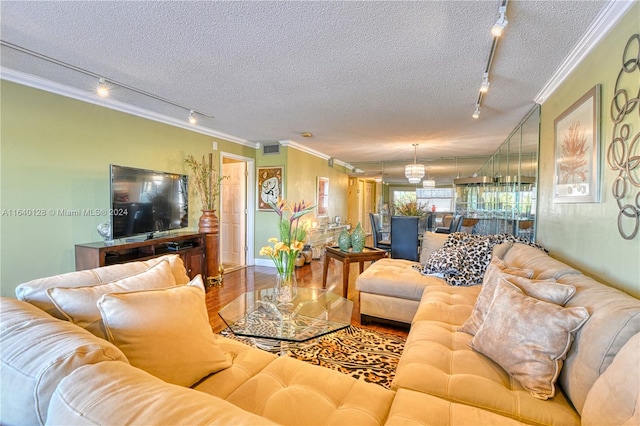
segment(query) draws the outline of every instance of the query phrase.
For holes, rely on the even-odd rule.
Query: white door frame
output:
[[[220,162],[218,170],[222,170],[223,163],[223,159],[226,158],[232,159],[238,161],[242,161],[246,163],[247,176],[246,189],[246,229],[245,244],[247,248],[246,255],[246,265],[254,265],[255,263],[254,249],[255,217],[255,159],[221,151],[219,159]],[[220,201],[222,204],[222,199]]]

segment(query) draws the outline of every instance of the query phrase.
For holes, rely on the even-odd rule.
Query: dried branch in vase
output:
[[[203,210],[215,210],[216,202],[220,194],[221,182],[230,176],[220,176],[213,166],[213,155],[210,153],[207,162],[204,155],[201,162],[197,161],[194,157],[190,155],[186,157],[185,164],[189,167],[195,190],[201,201]]]

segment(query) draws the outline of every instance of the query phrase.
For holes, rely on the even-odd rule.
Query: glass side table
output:
[[[278,310],[275,302],[276,296],[273,288],[267,288],[245,293],[238,297],[219,311],[219,315],[234,334],[241,336],[264,338],[292,342],[301,342],[343,329],[350,325],[353,307],[353,302],[334,293],[325,290],[299,287],[294,302],[294,307],[289,320]]]

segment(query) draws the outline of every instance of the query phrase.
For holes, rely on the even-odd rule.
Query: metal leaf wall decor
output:
[[[640,116],[640,34],[634,34],[628,40],[622,56],[622,65],[616,81],[614,94],[611,103],[610,112],[613,125],[612,137],[607,150],[606,160],[610,169],[619,172],[612,185],[612,193],[617,202],[619,209],[617,221],[620,234],[624,239],[631,240],[638,235],[640,227],[640,129],[634,129],[631,123],[632,114]]]

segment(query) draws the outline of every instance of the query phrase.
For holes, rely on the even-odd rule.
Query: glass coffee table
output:
[[[274,288],[267,288],[245,293],[220,310],[218,314],[235,335],[271,339],[288,342],[301,342],[322,336],[345,328],[350,325],[353,307],[353,302],[332,292],[324,290],[311,288],[298,288],[296,297],[293,301],[293,309],[283,314],[277,306]]]

